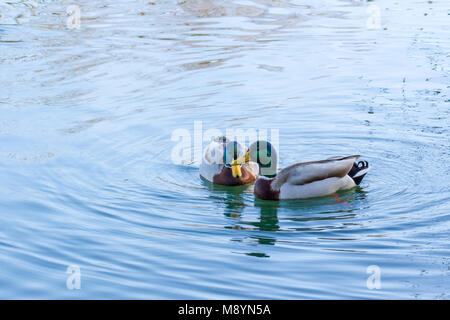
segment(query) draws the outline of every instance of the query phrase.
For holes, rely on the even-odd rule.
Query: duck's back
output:
[[[199,173],[202,177],[211,182],[213,182],[214,175],[219,174],[224,166],[222,162],[223,162],[223,153],[224,147],[226,140],[216,139],[210,143],[206,149],[204,154],[202,158],[202,163],[200,164]]]
[[[359,155],[344,157],[337,157],[325,160],[299,163],[290,166],[280,171],[276,177],[272,179],[259,178],[255,187],[255,194],[259,197],[263,199],[281,200],[286,199],[302,199],[323,196],[332,194],[339,190],[351,188],[356,185],[354,181],[348,174]]]

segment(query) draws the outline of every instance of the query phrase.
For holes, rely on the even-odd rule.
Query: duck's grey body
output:
[[[278,200],[301,199],[324,196],[332,194],[340,190],[350,189],[358,184],[369,169],[368,166],[353,170],[352,176],[348,174],[355,166],[355,161],[360,155],[353,155],[345,157],[336,157],[324,160],[300,163],[295,164],[288,167],[279,172],[274,178],[270,179],[263,177],[259,177],[255,185],[255,194],[262,199]]]

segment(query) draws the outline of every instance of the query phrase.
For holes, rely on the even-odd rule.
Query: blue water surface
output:
[[[450,299],[450,132],[450,36],[449,2],[445,0],[422,1],[290,0],[188,0],[182,1],[102,0],[11,0],[0,5],[0,297],[10,299],[339,299]],[[235,128],[279,129],[280,166],[339,155],[362,154],[372,167],[360,188],[339,194],[340,202],[333,196],[303,201],[270,202],[255,199],[252,186],[233,188],[214,186],[200,179],[197,159],[188,157],[181,163],[172,162],[173,132],[182,128],[193,134],[195,120],[201,122],[203,130]],[[81,273],[81,288],[71,287],[67,267],[76,265]],[[369,278],[372,265],[379,267],[380,289],[371,287]],[[79,29],[73,11],[65,11],[73,4],[80,10]]]

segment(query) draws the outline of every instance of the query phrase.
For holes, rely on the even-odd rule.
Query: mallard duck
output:
[[[277,175],[277,159],[276,152],[270,143],[263,141],[257,141],[250,146],[248,150],[244,155],[233,161],[231,165],[241,164],[249,161],[258,163],[260,169],[259,176],[254,187],[254,192],[257,197],[266,200],[274,200],[303,199],[324,196],[333,194],[338,191],[352,188],[360,184],[363,178],[369,170],[369,166],[367,161],[355,162],[361,156],[355,155],[343,157],[335,157],[323,160],[299,163],[294,164],[283,169]]]
[[[234,186],[247,184],[253,182],[257,179],[259,168],[257,163],[252,161],[231,165],[231,163],[239,157],[243,150],[240,144],[235,141],[230,141],[225,137],[217,137],[207,147],[203,157],[199,172],[202,177],[211,182],[222,185]]]

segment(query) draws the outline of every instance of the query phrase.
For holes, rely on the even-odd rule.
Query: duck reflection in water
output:
[[[231,186],[226,186],[212,183],[202,177],[202,184],[208,189],[210,193],[209,197],[213,199],[216,204],[224,209],[224,214],[229,217],[238,218],[240,217],[245,207],[244,198],[245,192],[249,187],[249,185]]]
[[[278,215],[279,202],[275,201],[266,201],[258,199],[255,199],[254,206],[259,209],[260,213],[260,218],[258,222],[251,223],[259,229],[257,230],[264,231],[278,231],[280,228],[279,224]]]
[[[252,237],[260,244],[267,245],[275,245],[276,241],[275,232],[280,230],[278,214],[279,201],[266,201],[258,199],[255,199],[254,206],[260,211],[259,221],[248,223],[256,227],[260,231],[264,231],[264,234],[259,233]],[[251,255],[259,256],[255,254],[251,254]],[[264,257],[268,257],[266,254]]]
[[[248,230],[251,232],[242,239],[236,240],[242,243],[245,238],[254,240],[251,242],[260,245],[265,245],[264,247],[258,246],[259,252],[240,252],[247,255],[264,258],[269,258],[270,256],[264,248],[267,245],[272,246],[277,242],[277,237],[278,231],[281,231],[280,222],[278,215],[278,211],[282,209],[284,218],[299,225],[292,231],[312,231],[321,230],[325,221],[335,221],[354,217],[353,211],[355,202],[365,202],[366,194],[362,189],[358,188],[352,191],[344,191],[340,192],[335,195],[306,200],[284,201],[271,201],[259,199],[253,196],[252,185],[235,186],[233,187],[214,184],[206,180],[202,179],[204,185],[210,193],[209,197],[222,209],[225,216],[231,218],[234,222],[232,226],[226,226],[225,229]],[[250,221],[254,216],[251,211],[259,213],[259,216],[256,221]],[[242,214],[247,207],[249,220],[244,218]],[[304,227],[306,222],[309,227]],[[253,200],[253,207],[250,205]]]

